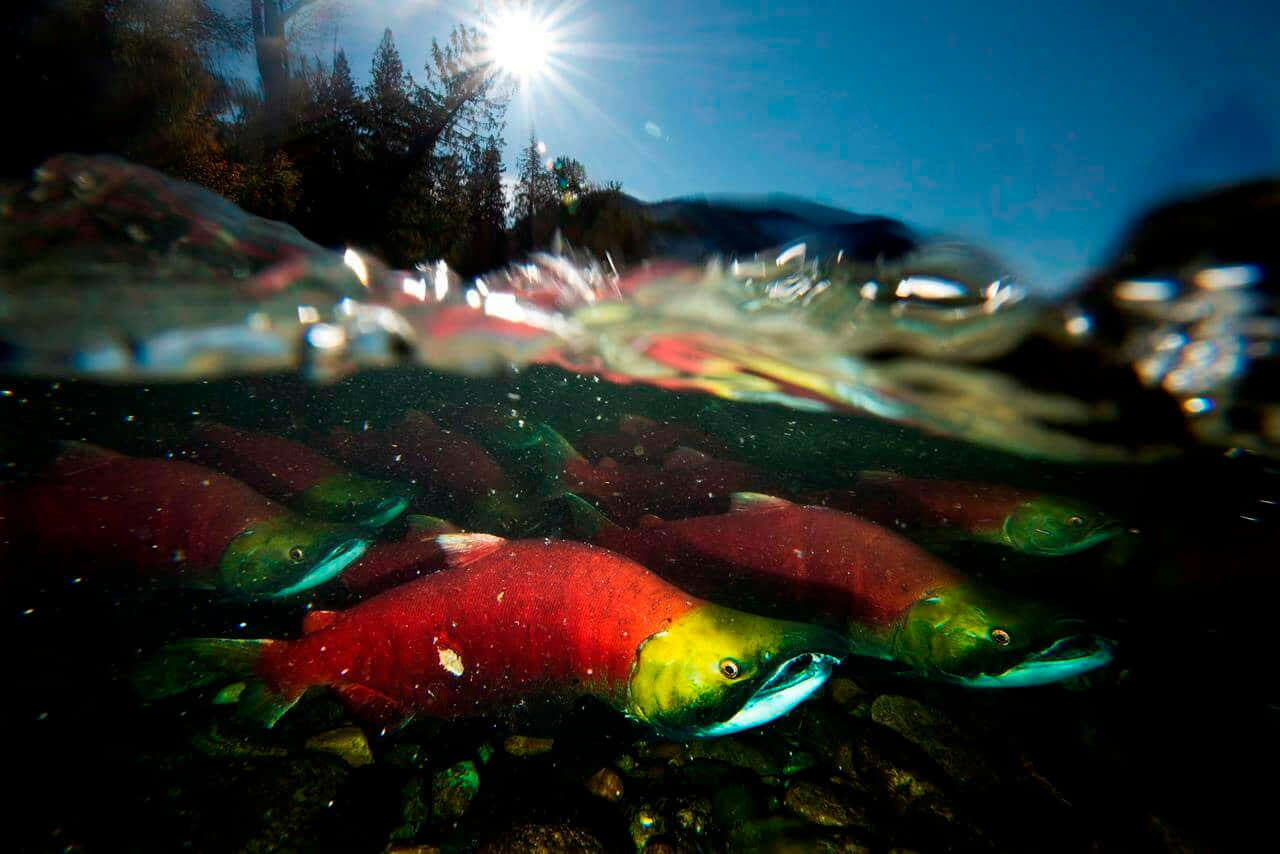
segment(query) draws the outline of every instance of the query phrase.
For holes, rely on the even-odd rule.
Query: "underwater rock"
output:
[[[425,749],[420,745],[408,743],[400,743],[392,746],[388,749],[384,757],[384,762],[393,767],[414,770],[421,769],[427,762],[427,755]]]
[[[374,758],[364,731],[358,727],[351,726],[337,729],[315,735],[308,739],[305,744],[306,749],[334,754],[341,758],[354,768],[374,763]]]
[[[813,767],[818,764],[818,759],[812,754],[804,751],[794,750],[788,752],[788,757],[782,768],[782,776],[788,777]]]
[[[784,796],[784,805],[797,815],[812,823],[829,827],[865,826],[868,822],[865,810],[859,806],[849,803],[848,799],[834,789],[820,784],[807,781],[795,781],[787,790]]]
[[[586,788],[594,795],[616,803],[624,797],[624,785],[621,777],[614,769],[605,767],[595,772],[586,782]]]
[[[742,784],[731,784],[714,788],[712,796],[712,808],[713,816],[719,826],[731,828],[738,827],[755,816],[757,809],[755,798],[750,787]]]
[[[784,773],[784,765],[765,751],[742,739],[733,736],[682,743],[637,743],[637,754],[642,761],[665,760],[669,765],[677,767],[685,765],[694,760],[710,760],[722,762],[764,776],[775,776]]]
[[[944,781],[933,779],[940,773],[923,759],[911,757],[909,746],[892,744],[877,738],[874,730],[841,745],[836,749],[835,764],[840,772],[853,778],[852,785],[867,797],[878,813],[882,811],[899,819],[901,831],[889,834],[894,839],[909,833],[912,840],[923,834],[927,839],[949,839],[948,845],[961,850],[983,850],[993,847],[981,830],[971,826],[960,816]]]
[[[712,825],[712,812],[710,799],[699,797],[680,804],[674,814],[675,824],[682,831],[695,835],[702,836]]]
[[[773,854],[809,854],[813,852],[824,852],[828,854],[869,854],[873,849],[849,833],[831,829],[826,829],[791,818],[772,817],[749,822],[734,828],[729,847],[731,851],[743,850],[769,852]]]
[[[629,824],[629,832],[637,850],[643,850],[646,844],[654,837],[665,832],[666,823],[662,814],[654,805],[645,802],[633,810]]]
[[[423,778],[415,776],[405,783],[401,790],[400,797],[402,822],[391,831],[390,840],[410,840],[417,836],[421,828],[431,817],[431,805],[429,801],[427,784]]]
[[[480,854],[556,854],[567,851],[591,854],[607,850],[590,832],[570,825],[542,825],[528,824],[512,827],[479,847]]]
[[[439,819],[453,819],[462,816],[478,792],[480,782],[476,764],[468,759],[434,774],[432,780],[432,815]]]
[[[266,742],[260,738],[255,738],[245,732],[225,730],[215,719],[207,729],[194,732],[188,738],[192,747],[209,757],[221,759],[230,758],[281,758],[287,756],[288,752],[284,747]]]
[[[629,829],[637,851],[648,851],[653,844],[656,850],[692,851],[704,849],[715,827],[712,803],[708,797],[682,797],[678,798],[660,798],[641,804],[632,811]],[[673,849],[656,849],[657,845],[671,845]]]
[[[836,756],[836,768],[842,772],[851,775],[857,783],[869,790],[881,790],[896,794],[895,803],[900,806],[907,806],[919,798],[930,797],[941,798],[945,797],[944,789],[929,777],[927,771],[903,761],[903,757],[892,756],[871,739],[859,739],[839,745]]]
[[[270,765],[259,774],[242,782],[238,787],[238,801],[242,808],[234,811],[251,835],[235,846],[239,850],[255,854],[283,850],[314,850],[320,847],[318,821],[333,805],[350,773],[349,767],[334,758],[322,756],[306,757]]]
[[[834,677],[828,681],[828,693],[833,702],[844,708],[853,708],[862,700],[867,698],[867,693],[854,681],[845,677]]]
[[[544,754],[551,751],[554,746],[554,739],[519,735],[513,735],[506,738],[504,742],[504,749],[508,754],[519,757],[529,757]]]
[[[871,707],[872,720],[891,729],[921,749],[935,762],[961,787],[975,789],[987,788],[993,781],[995,775],[972,737],[939,711],[915,699],[897,695],[883,695],[876,698]]]
[[[428,845],[392,845],[385,849],[384,854],[440,854],[441,850],[438,846]]]

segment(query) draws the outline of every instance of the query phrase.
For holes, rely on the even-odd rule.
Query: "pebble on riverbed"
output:
[[[520,735],[511,735],[504,741],[504,749],[508,754],[518,757],[529,757],[549,753],[554,748],[554,739]]]
[[[848,799],[832,788],[808,781],[797,781],[788,788],[784,796],[784,805],[794,813],[812,823],[828,827],[841,827],[864,826],[868,824],[866,813],[863,808],[850,803]]]
[[[453,819],[461,817],[466,811],[478,792],[480,782],[476,764],[468,759],[434,774],[432,778],[432,815],[438,819]]]
[[[606,851],[604,846],[591,834],[585,830],[568,825],[538,825],[528,824],[514,827],[491,839],[479,848],[479,854],[557,854],[568,851],[590,854]]]
[[[624,785],[621,777],[614,769],[605,767],[595,772],[586,782],[587,789],[594,795],[616,803],[624,797]]]
[[[374,758],[364,731],[357,726],[341,728],[318,734],[308,739],[305,744],[306,749],[334,754],[341,758],[353,767],[360,767],[374,763]]]

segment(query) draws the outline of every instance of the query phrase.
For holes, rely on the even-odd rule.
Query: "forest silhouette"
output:
[[[359,84],[342,47],[332,43],[323,58],[308,50],[307,16],[323,8],[326,0],[250,0],[242,13],[225,13],[206,0],[65,0],[5,5],[6,79],[14,82],[9,108],[21,131],[10,135],[2,177],[23,180],[46,158],[58,152],[113,153],[217,191],[252,213],[288,222],[321,245],[362,247],[398,268],[443,258],[462,275],[476,275],[549,243],[558,229],[591,250],[634,256],[642,250],[626,215],[638,205],[615,183],[593,183],[578,160],[563,157],[548,161],[533,135],[520,152],[511,181],[504,181],[505,114],[517,84],[484,60],[483,34],[460,24],[433,41],[424,67],[406,70],[391,30],[386,29],[373,57],[366,84]],[[229,69],[257,68],[248,80]]]

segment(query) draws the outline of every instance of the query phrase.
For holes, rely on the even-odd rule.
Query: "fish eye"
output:
[[[741,666],[738,662],[731,658],[725,658],[719,664],[719,670],[724,677],[731,680],[738,678],[741,674],[742,670]]]
[[[998,646],[1002,647],[1010,645],[1011,640],[1011,636],[1006,630],[999,628],[991,629],[990,636],[991,640]]]
[[[290,560],[295,563],[301,562],[304,558],[304,552],[301,546],[294,545],[289,551],[288,554]]]
[[[1077,528],[1085,524],[1085,519],[1079,515],[1072,515],[1066,520],[1069,526]]]

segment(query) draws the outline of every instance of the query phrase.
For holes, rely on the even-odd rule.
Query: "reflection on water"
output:
[[[29,784],[19,847],[235,850],[713,850],[1190,848],[1227,841],[1262,811],[1263,794],[1219,781],[1250,779],[1271,762],[1275,702],[1265,604],[1277,540],[1274,187],[1243,187],[1152,214],[1128,237],[1128,249],[1068,301],[1050,305],[988,254],[878,218],[774,205],[667,203],[643,213],[661,255],[627,270],[565,246],[465,282],[441,263],[398,272],[355,250],[332,252],[201,191],[115,159],[61,157],[4,196],[0,312],[4,469],[0,517],[20,773]]]
[[[1135,237],[1138,249],[1076,304],[1046,307],[993,259],[970,247],[928,240],[887,221],[849,215],[847,222],[799,220],[734,237],[739,246],[757,234],[794,236],[786,245],[727,256],[707,252],[726,240],[707,230],[700,262],[653,262],[628,271],[564,248],[464,283],[441,263],[406,272],[389,270],[352,249],[341,256],[308,243],[286,226],[244,214],[208,192],[109,158],[62,157],[42,166],[29,186],[11,188],[5,203],[4,356],[11,373],[122,380],[175,379],[288,369],[327,379],[358,369],[415,361],[429,367],[481,376],[541,362],[609,379],[801,409],[871,414],[980,444],[1063,461],[1141,459],[1161,452],[1162,436],[1127,432],[1120,413],[1135,380],[1171,395],[1200,441],[1272,450],[1277,415],[1249,378],[1272,371],[1277,331],[1266,240],[1246,241],[1186,259],[1168,258],[1158,219]],[[1026,379],[1035,365],[1006,370],[995,362],[1047,340],[1057,356],[1054,369],[1092,376],[1096,361],[1132,367],[1132,374],[1074,396]],[[697,228],[720,229],[733,212],[690,205],[678,230],[687,256]],[[1238,199],[1230,210],[1256,230],[1275,216],[1263,186]],[[675,214],[669,205],[653,215],[658,235]],[[1167,271],[1170,279],[1138,278]]]

